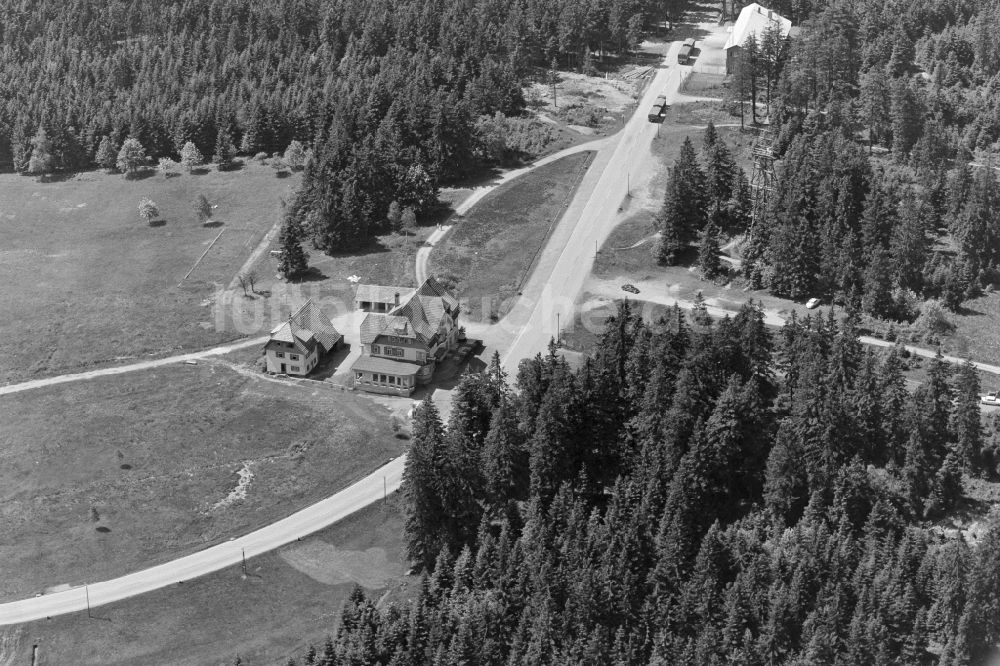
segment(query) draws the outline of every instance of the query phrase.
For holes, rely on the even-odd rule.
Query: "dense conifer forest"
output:
[[[288,213],[319,249],[348,251],[388,228],[387,213],[392,200],[420,215],[435,202],[437,185],[517,150],[526,127],[511,121],[524,109],[521,84],[536,68],[581,67],[592,49],[614,54],[626,52],[638,43],[646,26],[677,11],[677,0],[527,0],[516,2],[494,0],[285,0],[258,2],[249,0],[0,0],[0,57],[0,166],[30,173],[115,166],[115,157],[128,138],[138,141],[148,158],[178,158],[188,141],[204,156],[225,165],[235,150],[246,155],[283,153],[294,139],[313,150],[301,194]]]
[[[634,316],[626,303],[611,320],[595,355],[574,371],[553,350],[522,362],[513,388],[495,360],[487,372],[466,377],[458,389],[447,428],[429,400],[418,409],[404,479],[409,555],[423,575],[413,602],[379,608],[359,590],[346,605],[336,637],[324,648],[304,656],[304,664],[699,664],[965,665],[979,663],[1000,637],[1000,530],[990,530],[977,545],[931,527],[933,520],[951,510],[961,495],[962,473],[994,476],[997,460],[994,444],[983,444],[975,371],[934,361],[924,382],[911,396],[901,375],[906,361],[897,350],[875,352],[859,344],[849,319],[839,324],[831,318],[793,321],[773,335],[764,326],[761,310],[748,304],[735,316],[714,323],[704,311],[673,311],[651,326]]]
[[[823,297],[883,318],[913,321],[931,300],[953,310],[1000,279],[1000,238],[991,222],[1000,199],[993,156],[1000,140],[1000,8],[994,0],[890,0],[886,2],[825,2],[798,9],[800,31],[786,42],[768,32],[758,43],[748,42],[727,93],[731,110],[763,131],[761,144],[775,152],[777,176],[757,217],[730,214],[740,201],[734,194],[749,183],[709,149],[697,162],[693,150],[680,156],[661,217],[663,237],[658,259],[667,265],[683,260],[685,248],[723,231],[744,236],[742,274],[747,284],[793,300]]]

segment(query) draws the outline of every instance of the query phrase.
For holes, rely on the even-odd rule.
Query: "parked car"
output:
[[[627,292],[634,294],[640,293],[639,289],[633,285],[629,283],[622,285],[622,289]]]
[[[996,406],[1000,406],[1000,392],[993,392],[985,395],[981,396],[981,400],[982,404]]]
[[[810,298],[806,303],[806,309],[813,309],[817,308],[820,304],[820,299],[816,298]]]

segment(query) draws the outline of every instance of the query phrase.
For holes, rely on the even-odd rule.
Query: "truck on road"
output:
[[[663,122],[664,117],[669,106],[664,95],[659,95],[654,102],[648,114],[648,122],[657,123]]]
[[[678,64],[685,65],[691,64],[695,48],[695,39],[688,39],[683,44],[677,56]]]

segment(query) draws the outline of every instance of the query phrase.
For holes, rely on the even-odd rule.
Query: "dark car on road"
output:
[[[631,284],[627,283],[622,286],[622,290],[634,294],[640,293],[638,288]]]

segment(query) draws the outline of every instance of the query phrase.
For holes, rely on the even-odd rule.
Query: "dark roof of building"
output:
[[[416,291],[412,288],[407,288],[390,286],[359,284],[355,296],[355,301],[360,302],[381,303],[391,305],[401,303],[410,297]]]
[[[372,285],[359,285],[356,299],[360,301],[377,302],[394,302],[391,297],[388,301],[374,300],[388,293],[396,294],[406,292],[406,299],[386,314],[369,313],[363,321],[361,327],[361,344],[371,344],[381,335],[389,335],[414,339],[428,345],[441,326],[445,316],[457,316],[459,305],[457,299],[433,278],[428,278],[416,290]]]
[[[336,329],[319,307],[307,300],[288,320],[272,329],[269,343],[264,346],[267,350],[271,340],[291,344],[300,352],[307,353],[313,349],[316,344],[321,345],[324,352],[330,351],[343,336]]]
[[[420,366],[414,364],[402,362],[380,357],[375,357],[363,355],[352,365],[352,371],[359,371],[381,373],[399,376],[414,376],[418,370]]]

